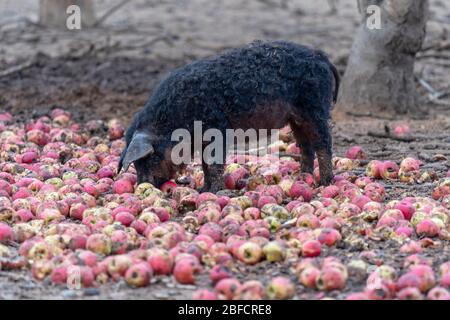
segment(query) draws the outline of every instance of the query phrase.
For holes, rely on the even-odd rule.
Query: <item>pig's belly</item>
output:
[[[279,129],[285,126],[292,117],[292,106],[287,104],[279,103],[270,103],[272,104],[262,105],[256,106],[252,111],[241,114],[237,117],[229,120],[234,129],[257,129]]]

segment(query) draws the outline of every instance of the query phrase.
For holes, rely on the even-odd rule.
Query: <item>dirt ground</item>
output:
[[[359,18],[354,0],[338,0],[338,12],[332,15],[326,1],[234,0],[221,1],[201,0],[133,0],[110,17],[99,28],[76,31],[49,30],[36,25],[38,0],[5,0],[0,2],[0,71],[19,65],[22,70],[0,78],[0,111],[9,111],[17,117],[27,118],[44,114],[55,107],[67,108],[80,120],[119,118],[126,121],[146,102],[153,87],[166,72],[187,62],[257,39],[286,39],[320,48],[328,53],[341,72],[345,70],[346,63]],[[417,157],[426,163],[424,168],[434,169],[441,177],[450,169],[450,49],[436,51],[434,45],[449,41],[450,21],[450,2],[433,0],[427,38],[416,67],[417,76],[441,94],[439,100],[431,101],[429,91],[417,81],[423,104],[430,111],[427,119],[380,119],[375,116],[359,117],[336,113],[334,120],[334,153],[341,156],[350,145],[360,144],[367,152],[370,159],[388,159],[399,160],[407,156]],[[34,281],[28,271],[18,272],[0,271],[0,299],[57,299],[78,298],[101,299],[162,299],[189,298],[196,287],[178,285],[170,278],[155,278],[152,285],[144,289],[130,289],[122,282],[83,291],[72,291]],[[432,183],[412,187],[393,183],[386,185],[392,198],[421,194],[430,196]],[[375,137],[374,133],[383,133],[385,127],[392,128],[398,124],[408,124],[411,130],[412,141],[400,141]],[[398,254],[398,246],[389,247],[384,243],[373,241],[368,244],[380,254],[380,258],[393,265],[402,263],[403,256]],[[262,263],[244,273],[259,279],[262,269],[267,277],[283,274],[293,277],[287,266],[267,265]],[[426,255],[433,256],[436,264],[450,259],[450,247],[442,242],[436,249],[427,251]],[[338,298],[362,288],[365,282],[351,280],[345,291],[331,296]],[[359,251],[334,249],[334,254],[346,261],[358,256]],[[95,0],[96,8],[99,17],[117,1]],[[317,293],[299,288],[296,298],[320,298]],[[206,274],[201,276],[197,287],[205,287],[209,282]],[[237,276],[243,277],[243,270],[235,270]]]

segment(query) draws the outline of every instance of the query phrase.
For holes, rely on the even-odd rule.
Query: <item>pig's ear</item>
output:
[[[128,147],[127,148],[126,153],[123,159],[123,167],[126,172],[130,165],[137,160],[145,157],[154,152],[154,149],[151,143],[149,134],[144,133],[135,133]]]

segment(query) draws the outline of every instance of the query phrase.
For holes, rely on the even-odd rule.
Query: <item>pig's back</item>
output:
[[[322,72],[329,76],[329,62],[325,55],[320,52],[303,46],[285,42],[257,42],[248,46],[232,50],[212,58],[197,61],[175,70],[166,77],[156,89],[147,106],[148,111],[152,113],[156,125],[161,125],[170,130],[184,122],[187,126],[194,120],[203,120],[208,117],[223,121],[246,114],[261,105],[273,102],[282,102],[288,104],[295,104],[303,93],[302,87],[309,86],[308,81],[317,82],[317,74]]]

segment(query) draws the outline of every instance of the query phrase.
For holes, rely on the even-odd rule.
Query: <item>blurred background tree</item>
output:
[[[403,114],[421,114],[415,82],[414,69],[416,55],[421,49],[425,38],[429,4],[429,0],[358,0],[359,10],[363,17],[360,27],[356,34],[343,80],[339,102],[339,109],[363,115],[368,113]],[[370,29],[367,25],[367,20],[370,15],[367,11],[369,5],[378,5],[381,9],[381,29]]]

